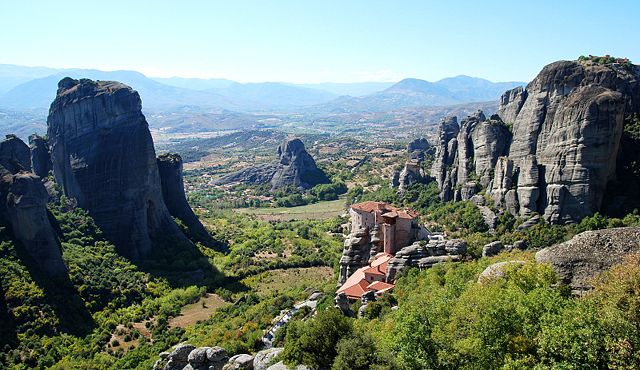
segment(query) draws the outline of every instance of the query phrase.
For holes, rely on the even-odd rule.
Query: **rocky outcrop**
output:
[[[406,191],[408,187],[415,183],[423,183],[428,180],[428,176],[425,175],[422,170],[422,163],[425,158],[426,152],[430,149],[430,145],[425,138],[419,138],[410,142],[407,147],[407,153],[409,154],[409,158],[406,162],[402,170],[397,170],[392,173],[390,184],[391,188],[398,188],[400,192]]]
[[[297,188],[308,189],[318,184],[326,183],[330,182],[325,173],[318,168],[314,160],[306,151],[304,145],[300,139],[295,138],[293,139],[285,139],[281,145],[277,148],[277,160],[274,162],[250,167],[221,177],[214,183],[221,185],[238,182],[253,184],[261,184],[270,183],[273,190],[274,189],[285,187],[293,187]]]
[[[178,244],[189,242],[179,229],[165,206],[153,143],[146,120],[141,111],[141,101],[137,92],[122,83],[110,81],[77,80],[66,78],[59,82],[56,99],[52,103],[47,121],[54,176],[67,197],[76,199],[79,206],[87,210],[104,233],[105,237],[112,242],[120,253],[134,260],[142,260],[151,254],[153,243],[152,238],[160,237]]]
[[[420,183],[424,181],[424,179],[421,168],[421,161],[417,159],[412,159],[406,162],[402,170],[399,174],[398,181],[398,187],[400,191],[405,191],[410,186],[415,183]]]
[[[269,366],[275,359],[285,348],[279,347],[275,348],[271,348],[260,351],[255,355],[253,362],[253,370],[266,370]]]
[[[16,173],[22,170],[25,171],[31,171],[31,163],[29,147],[20,139],[14,135],[6,135],[6,139],[0,142],[0,164],[12,173]]]
[[[183,164],[181,156],[175,153],[169,153],[158,156],[157,163],[161,184],[163,199],[169,212],[172,216],[181,220],[187,227],[192,236],[207,246],[214,246],[216,242],[204,227],[189,205],[185,195],[182,171],[183,169]]]
[[[432,174],[438,180],[442,200],[464,200],[465,194],[457,190],[468,181],[471,174],[503,210],[525,218],[539,212],[548,221],[554,223],[575,222],[602,209],[604,196],[610,183],[616,179],[620,163],[617,159],[620,151],[625,117],[640,113],[640,72],[637,66],[624,67],[615,63],[602,65],[589,61],[564,61],[550,64],[525,88],[518,87],[502,95],[499,113],[485,122],[479,114],[462,123],[457,133],[454,125],[442,123]]]
[[[223,370],[236,370],[243,369],[252,370],[253,368],[254,357],[248,354],[239,354],[230,358],[227,364],[223,366]]]
[[[47,177],[52,168],[51,157],[50,157],[48,144],[45,139],[40,136],[34,134],[29,136],[30,160],[33,173],[43,179]]]
[[[342,256],[339,263],[340,265],[340,275],[338,281],[339,284],[343,284],[347,279],[350,276],[359,268],[366,265],[373,254],[371,253],[372,243],[372,236],[370,231],[365,228],[358,228],[353,230],[346,238],[344,242],[344,248]]]
[[[549,263],[555,271],[560,282],[569,285],[574,293],[581,293],[592,288],[593,279],[612,266],[622,262],[627,255],[640,252],[640,227],[627,227],[584,232],[575,236],[569,241],[540,250],[535,256],[537,263]]]
[[[489,266],[479,275],[477,283],[487,283],[495,279],[499,278],[504,277],[506,270],[513,269],[526,264],[526,261],[518,260],[511,261],[507,261],[499,262],[493,264]]]
[[[507,126],[495,116],[487,120],[483,112],[479,111],[463,120],[458,127],[456,117],[446,119],[441,123],[439,131],[439,141],[431,173],[438,183],[441,190],[440,196],[443,201],[456,200],[469,200],[475,194],[474,190],[478,184],[485,188],[489,186],[499,157],[507,154],[511,136]]]
[[[425,152],[430,149],[430,145],[426,138],[417,138],[410,142],[407,146],[407,151],[412,159],[420,159],[420,160],[424,159]]]
[[[51,224],[46,206],[48,195],[46,190],[39,177],[29,172],[20,172],[13,174],[2,166],[0,166],[0,215],[11,227],[14,237],[19,241],[36,264],[46,275],[52,277],[66,274],[67,270],[62,258],[61,246],[54,229]]]
[[[400,272],[410,267],[429,268],[435,264],[453,261],[460,261],[467,250],[467,245],[465,241],[461,239],[454,239],[450,240],[431,240],[427,243],[417,242],[398,251],[394,257],[388,263],[386,279],[387,282],[393,282]]]
[[[157,360],[153,368],[155,370],[222,370],[227,363],[229,359],[225,350],[220,347],[196,347],[190,344],[180,344],[170,353],[164,352],[160,354],[160,359]]]

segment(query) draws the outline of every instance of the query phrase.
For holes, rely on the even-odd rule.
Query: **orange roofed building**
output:
[[[373,260],[369,265],[362,267],[354,272],[341,287],[337,290],[337,294],[344,293],[348,298],[353,300],[361,298],[367,291],[373,291],[377,296],[393,289],[394,285],[389,283],[385,282],[388,263],[393,256],[384,252],[380,252],[375,256]]]

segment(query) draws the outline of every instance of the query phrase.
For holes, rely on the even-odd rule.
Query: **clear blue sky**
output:
[[[561,59],[575,59],[581,54],[608,54],[628,57],[636,63],[640,62],[640,0],[618,1],[563,0],[505,1],[300,0],[151,1],[135,0],[68,1],[64,0],[0,0],[0,63],[37,66],[92,68],[107,70],[127,69],[140,71],[151,76],[218,77],[241,81],[336,82],[374,81],[394,81],[408,76],[432,80],[462,74],[483,77],[494,81],[529,80],[547,63]]]

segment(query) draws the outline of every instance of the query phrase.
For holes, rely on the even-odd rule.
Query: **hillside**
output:
[[[335,112],[374,112],[395,110],[406,108],[453,105],[474,102],[479,102],[495,100],[506,90],[524,84],[520,82],[493,83],[487,80],[465,76],[458,76],[433,82],[412,78],[404,79],[380,92],[358,97],[344,96],[326,104],[316,107],[317,110]]]

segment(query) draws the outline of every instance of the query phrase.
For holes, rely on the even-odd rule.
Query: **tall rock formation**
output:
[[[277,160],[272,163],[264,164],[251,167],[223,176],[216,181],[217,184],[227,184],[237,182],[256,184],[270,183],[273,190],[274,189],[291,186],[297,188],[308,189],[318,184],[326,183],[330,182],[325,173],[317,167],[315,161],[306,151],[304,145],[300,139],[295,138],[293,139],[285,139],[281,145],[277,148]]]
[[[13,135],[7,135],[7,139],[0,143],[0,222],[10,226],[14,237],[20,242],[28,254],[42,271],[50,277],[62,275],[67,271],[62,259],[60,242],[50,222],[46,205],[48,194],[40,178],[29,171],[30,165],[29,147],[21,140]]]
[[[529,216],[534,213],[542,214],[547,221],[554,223],[575,222],[602,209],[604,197],[611,182],[616,180],[620,165],[619,154],[625,149],[621,145],[625,121],[640,113],[640,72],[638,66],[613,63],[601,64],[589,60],[556,62],[546,66],[526,88],[519,87],[506,92],[502,97],[499,112],[486,121],[477,116],[467,119],[458,130],[451,122],[442,124],[432,174],[438,180],[443,200],[464,199],[468,197],[464,189],[469,180],[476,182],[494,199],[496,204],[514,215]],[[626,152],[637,152],[639,148],[634,148]]]
[[[120,82],[65,78],[59,82],[56,98],[51,106],[47,122],[54,176],[66,196],[77,200],[79,206],[87,210],[108,239],[114,244],[120,253],[134,260],[142,260],[151,254],[154,237],[159,237],[177,242],[188,242],[172,218],[164,202],[154,147],[145,117],[141,111],[141,101],[138,93]]]
[[[175,153],[169,153],[158,156],[157,162],[161,183],[163,199],[171,215],[179,219],[188,227],[191,234],[207,246],[214,246],[216,243],[204,227],[191,208],[188,203],[185,195],[182,171],[183,171],[183,164],[181,156]]]
[[[51,277],[63,275],[68,271],[62,259],[60,242],[50,222],[46,204],[48,197],[47,192],[39,177],[29,172],[20,172],[12,174],[0,165],[1,187],[0,194],[2,202],[1,211],[2,217],[10,224],[14,236],[22,245],[33,260],[44,273]]]
[[[31,163],[32,171],[38,176],[42,178],[46,178],[52,168],[51,159],[49,152],[49,146],[45,139],[40,136],[34,134],[29,136],[29,143]]]
[[[17,173],[21,170],[27,171],[31,171],[30,148],[20,139],[16,136],[10,134],[6,135],[6,139],[0,142],[0,163],[8,170],[13,173]]]
[[[469,200],[476,192],[479,186],[488,187],[499,157],[507,154],[511,139],[511,135],[507,126],[496,115],[487,120],[482,111],[478,111],[474,115],[464,118],[458,126],[456,117],[447,118],[440,124],[439,138],[432,170],[432,175],[436,180],[441,190],[440,196],[443,201],[456,200]]]

